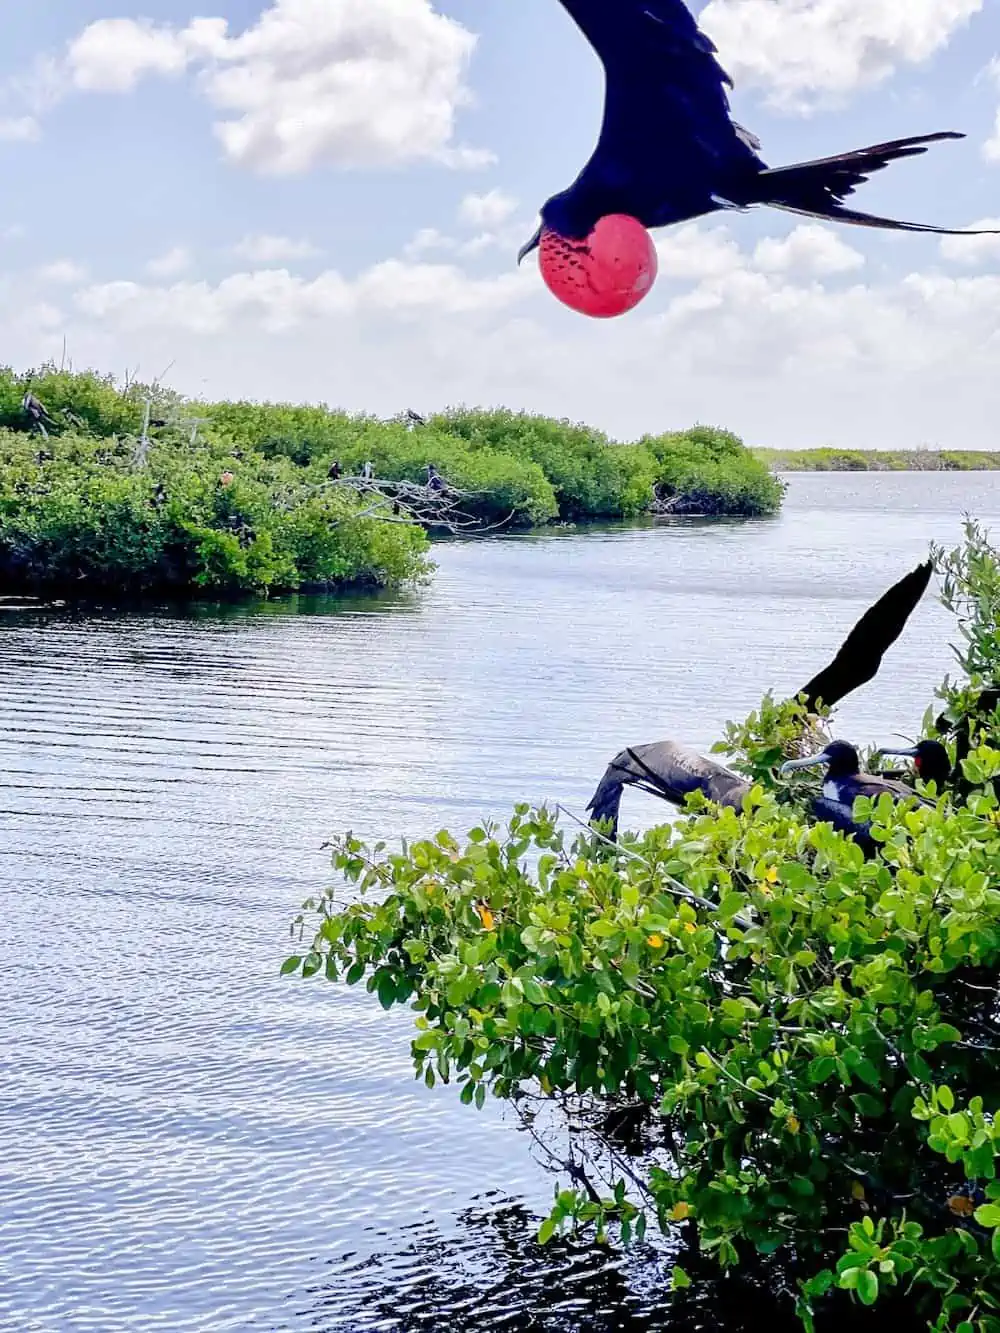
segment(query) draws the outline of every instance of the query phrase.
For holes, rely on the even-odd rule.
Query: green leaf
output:
[[[685,1289],[691,1287],[692,1283],[690,1278],[682,1268],[675,1266],[672,1272],[671,1290],[676,1291]]]
[[[346,974],[346,983],[351,986],[355,985],[364,977],[366,969],[365,963],[359,960],[353,964]]]
[[[834,1057],[815,1057],[808,1065],[808,1076],[812,1084],[817,1085],[826,1081],[836,1072],[836,1062]]]
[[[378,999],[383,1009],[388,1010],[395,1004],[397,996],[395,980],[390,973],[385,972],[380,975],[377,986]]]
[[[291,956],[284,961],[281,966],[280,973],[282,977],[287,976],[297,971],[303,963],[303,958],[300,956]]]
[[[953,1111],[955,1104],[955,1099],[952,1090],[946,1085],[942,1085],[936,1089],[938,1103],[945,1112],[949,1112]]]
[[[605,919],[601,918],[591,924],[589,928],[590,933],[595,937],[604,939],[613,937],[620,933],[620,928],[615,924]]]
[[[879,1281],[877,1275],[869,1270],[858,1270],[858,1279],[856,1288],[858,1296],[862,1303],[867,1306],[874,1305],[879,1295]]]
[[[928,1038],[933,1040],[936,1046],[948,1043],[953,1043],[961,1041],[962,1035],[960,1031],[952,1025],[941,1023],[931,1028],[928,1033]]]
[[[996,1204],[984,1204],[976,1209],[974,1214],[975,1220],[979,1225],[988,1228],[995,1228],[1000,1227],[1000,1207]]]
[[[870,1118],[880,1118],[885,1112],[885,1102],[880,1098],[868,1093],[852,1095],[851,1100],[861,1115]]]

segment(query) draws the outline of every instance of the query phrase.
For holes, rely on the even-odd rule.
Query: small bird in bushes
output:
[[[222,473],[220,477],[220,485],[225,488],[230,487],[235,479],[234,474],[230,471],[227,470]]]
[[[606,89],[603,122],[595,151],[572,185],[543,204],[541,225],[518,259],[539,247],[543,278],[557,297],[580,312],[603,318],[626,312],[648,294],[656,275],[656,253],[647,231],[718,212],[764,205],[813,218],[887,230],[949,234],[983,234],[881,217],[849,207],[846,201],[871,175],[895,161],[924,153],[931,143],[965,137],[952,130],[910,137],[775,169],[760,157],[760,142],[731,118],[726,88],[733,83],[717,59],[715,44],[701,31],[683,0],[560,0],[604,65]]]

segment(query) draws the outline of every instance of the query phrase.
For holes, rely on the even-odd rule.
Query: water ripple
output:
[[[0,623],[0,835],[5,873],[0,891],[0,1328],[15,1330],[225,1329],[622,1330],[716,1327],[707,1315],[670,1313],[661,1259],[534,1247],[532,1218],[551,1194],[523,1139],[495,1108],[478,1115],[412,1081],[408,1021],[343,988],[278,981],[291,914],[331,873],[320,843],[337,829],[393,839],[505,816],[517,799],[560,801],[581,812],[606,762],[622,745],[673,735],[705,747],[769,686],[788,691],[814,674],[870,599],[924,555],[928,538],[957,541],[961,511],[975,502],[1000,515],[998,478],[803,479],[780,522],[672,526],[442,546],[436,583],[421,594],[133,613],[8,609]],[[841,727],[861,741],[914,729],[947,660],[945,616],[928,601],[879,680],[843,710]],[[625,821],[646,827],[664,815],[656,801],[629,793]],[[497,1192],[470,1212],[470,1201],[488,1186]]]

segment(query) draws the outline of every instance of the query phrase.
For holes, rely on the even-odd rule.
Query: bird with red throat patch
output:
[[[603,122],[597,146],[573,185],[544,203],[539,230],[519,254],[518,263],[538,248],[542,276],[551,293],[573,310],[599,319],[621,315],[635,308],[651,290],[657,275],[657,257],[649,231],[723,211],[762,205],[813,218],[887,230],[952,235],[998,234],[991,230],[965,230],[899,221],[858,211],[844,202],[873,174],[894,161],[924,153],[930,144],[965,136],[950,130],[901,139],[786,167],[770,169],[759,154],[761,142],[731,119],[727,88],[733,83],[716,57],[716,46],[701,30],[683,0],[560,0],[604,65],[606,87]]]

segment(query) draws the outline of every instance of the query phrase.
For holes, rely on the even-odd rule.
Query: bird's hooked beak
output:
[[[918,747],[913,746],[906,748],[890,748],[886,747],[880,748],[875,752],[878,757],[896,757],[917,758],[920,754]]]
[[[544,227],[544,224],[541,224],[534,235],[529,242],[522,247],[518,254],[517,262],[519,267],[526,256],[539,247]]]
[[[783,775],[793,771],[805,769],[829,763],[830,755],[824,751],[814,756],[800,759],[786,761],[779,769],[779,773]]]

